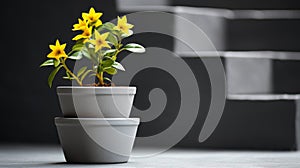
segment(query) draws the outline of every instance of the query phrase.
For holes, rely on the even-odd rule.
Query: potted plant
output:
[[[134,43],[122,44],[122,40],[132,35],[132,31],[133,25],[128,23],[126,16],[118,17],[117,24],[110,22],[103,23],[100,19],[102,13],[96,11],[91,7],[88,13],[82,12],[82,18],[78,18],[78,23],[74,24],[72,30],[81,32],[73,38],[75,42],[70,52],[65,53],[66,44],[61,44],[59,40],[56,40],[55,44],[49,46],[52,51],[47,55],[48,59],[39,66],[44,67],[54,67],[48,78],[48,84],[51,88],[53,80],[59,71],[64,70],[65,72],[63,79],[70,80],[76,83],[76,86],[57,86],[57,92],[62,112],[64,117],[55,119],[61,143],[63,147],[66,160],[70,162],[94,162],[96,163],[127,162],[133,144],[134,138],[129,140],[124,137],[117,140],[113,139],[116,133],[108,130],[108,125],[119,130],[123,130],[126,134],[135,137],[137,126],[140,120],[132,118],[128,118],[130,113],[136,91],[136,87],[130,86],[115,86],[111,81],[110,77],[120,71],[125,71],[125,69],[118,60],[119,53],[126,50],[131,52],[140,53],[145,52],[145,48],[141,45]],[[112,145],[123,142],[126,147],[120,151],[114,152],[99,146],[91,136],[96,137],[110,137]],[[88,60],[89,65],[82,65],[77,69],[72,70],[68,65],[68,61],[84,61]],[[95,79],[92,83],[85,83],[89,77]]]

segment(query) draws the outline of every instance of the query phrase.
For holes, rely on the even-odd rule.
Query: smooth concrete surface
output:
[[[65,162],[61,148],[58,146],[25,145],[0,145],[0,167],[4,167],[8,168],[15,167],[37,167],[41,168],[46,167],[73,167],[77,168],[94,167],[116,168],[120,167],[131,168],[141,167],[154,168],[163,167],[196,168],[202,167],[209,168],[220,168],[218,167],[227,168],[265,168],[273,167],[282,168],[300,168],[300,152],[298,151],[243,151],[224,151],[211,150],[181,149],[173,149],[163,153],[151,157],[143,158],[131,158],[128,163],[116,164],[67,164]]]

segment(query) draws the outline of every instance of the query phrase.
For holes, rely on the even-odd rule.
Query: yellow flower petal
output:
[[[84,35],[83,37],[80,33],[80,35],[76,35],[72,40],[75,40],[76,41],[82,38],[84,38]]]
[[[98,52],[102,47],[103,46],[97,45],[95,45],[95,52]]]
[[[87,39],[91,37],[92,33],[92,27],[85,27],[82,33],[83,34],[77,35],[71,40],[75,40],[76,41],[80,39]]]
[[[125,16],[123,16],[120,21],[122,22],[120,23],[126,24],[127,22],[127,17]]]
[[[94,13],[94,18],[97,19],[99,19],[101,17],[102,13],[96,13],[95,15]]]
[[[118,26],[114,26],[113,29],[114,30],[120,30]]]
[[[131,24],[127,24],[127,27],[130,29],[134,27],[135,26]]]
[[[60,46],[59,40],[57,38],[56,43],[56,47],[59,46]]]
[[[116,26],[112,29],[117,30],[118,30],[126,34],[130,34],[129,30],[134,27],[134,25],[127,23],[127,17],[125,16],[124,15],[121,19],[118,15],[118,22],[117,26]]]
[[[49,47],[52,51],[53,50],[55,49],[55,45],[49,45]]]
[[[86,22],[88,19],[89,14],[87,13],[82,13],[82,17]]]
[[[94,7],[90,8],[89,13],[82,13],[82,16],[85,21],[89,21],[87,22],[94,26],[96,26],[96,27],[101,25],[102,23],[102,21],[100,25],[100,22],[98,22],[99,18],[104,14],[99,12],[97,13],[96,13],[94,8],[92,8]]]
[[[108,38],[109,32],[107,32],[101,35],[102,40],[103,39],[106,40],[107,36]],[[97,32],[98,32],[98,31],[97,30]]]
[[[111,48],[107,42],[106,41],[107,36],[108,38],[109,32],[107,32],[101,35],[98,31],[95,31],[95,40],[90,40],[91,44],[93,44],[95,47],[95,52],[97,52],[101,49],[105,47],[107,48]]]
[[[102,25],[102,21],[101,20],[97,20],[96,24],[95,22],[95,27],[98,27]]]
[[[46,56],[49,58],[53,58],[58,60],[63,57],[67,58],[68,57],[65,52],[64,50],[66,46],[66,44],[62,44],[61,46],[59,40],[56,40],[56,44],[54,45],[49,45],[49,46],[52,51]]]
[[[87,41],[94,45],[96,44],[96,41],[94,40],[89,40]]]
[[[95,14],[95,11],[93,7],[91,7],[89,11],[89,14]]]
[[[84,20],[78,19],[78,23],[73,25],[73,30],[72,28],[73,31],[80,30],[85,30],[83,29],[87,26],[87,22]]]
[[[62,44],[60,48],[62,49],[60,50],[64,50],[66,46],[66,42],[65,44]]]
[[[106,42],[105,42],[103,46],[103,47],[110,48],[112,47]]]
[[[93,32],[95,33],[95,39],[97,39],[101,38],[101,36],[99,32],[97,31]]]

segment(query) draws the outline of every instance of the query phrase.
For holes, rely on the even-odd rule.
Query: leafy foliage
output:
[[[125,50],[136,53],[141,53],[145,52],[145,48],[141,45],[136,43],[122,44],[122,40],[132,35],[134,33],[131,29],[134,25],[127,23],[127,16],[118,17],[118,24],[116,25],[110,22],[103,23],[100,19],[103,13],[96,12],[94,8],[90,8],[89,13],[82,13],[83,19],[78,19],[78,23],[73,25],[73,31],[80,31],[82,34],[77,35],[72,39],[76,41],[71,50],[67,55],[64,50],[67,44],[60,44],[58,40],[57,40],[55,45],[51,45],[49,46],[52,51],[47,56],[49,59],[43,62],[39,67],[47,67],[51,66],[55,68],[50,74],[48,78],[48,84],[50,88],[56,75],[61,69],[65,69],[66,75],[62,79],[75,80],[80,86],[84,85],[83,82],[86,77],[92,77],[96,76],[99,82],[89,85],[100,86],[109,86],[111,83],[111,79],[104,77],[104,72],[110,75],[114,75],[119,71],[125,71],[125,69],[121,63],[116,61],[119,53]],[[90,67],[86,66],[81,67],[76,73],[70,70],[66,63],[67,60],[79,61],[83,59],[88,59],[93,66]]]

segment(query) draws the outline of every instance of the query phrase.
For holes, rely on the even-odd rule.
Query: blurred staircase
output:
[[[189,27],[171,19],[169,24],[173,24],[175,34],[193,44],[198,51],[197,56],[189,47],[169,37],[154,35],[150,37],[138,37],[139,42],[147,46],[154,46],[159,38],[161,43],[168,44],[165,48],[173,51],[182,57],[192,69],[201,85],[201,105],[197,121],[190,132],[177,146],[182,147],[221,148],[283,150],[299,150],[300,136],[300,48],[300,10],[234,10],[198,7],[172,6],[171,1],[154,1],[146,5],[138,4],[131,0],[129,5],[125,1],[119,0],[118,7],[120,15],[133,12],[155,10],[177,14],[191,21],[204,31],[219,51],[219,55],[210,54],[201,51],[209,50],[190,34]],[[202,59],[213,60],[221,56],[227,79],[228,93],[225,109],[219,125],[209,139],[202,143],[198,143],[198,137],[207,113],[202,111],[208,111],[210,95],[210,85],[208,76],[201,60],[197,59],[198,54]],[[174,118],[172,111],[176,109],[169,109],[168,116],[162,121],[153,121],[151,128],[141,127],[139,134],[144,135],[155,130],[161,130],[160,126],[165,123],[170,123]],[[151,76],[151,70],[141,80],[148,81],[139,87],[151,88],[151,82],[147,76]],[[165,81],[166,75],[156,75],[157,81]],[[169,91],[170,97],[175,97],[174,92]],[[137,106],[144,106],[139,102],[135,102]],[[185,5],[184,1],[180,1],[180,5]]]

